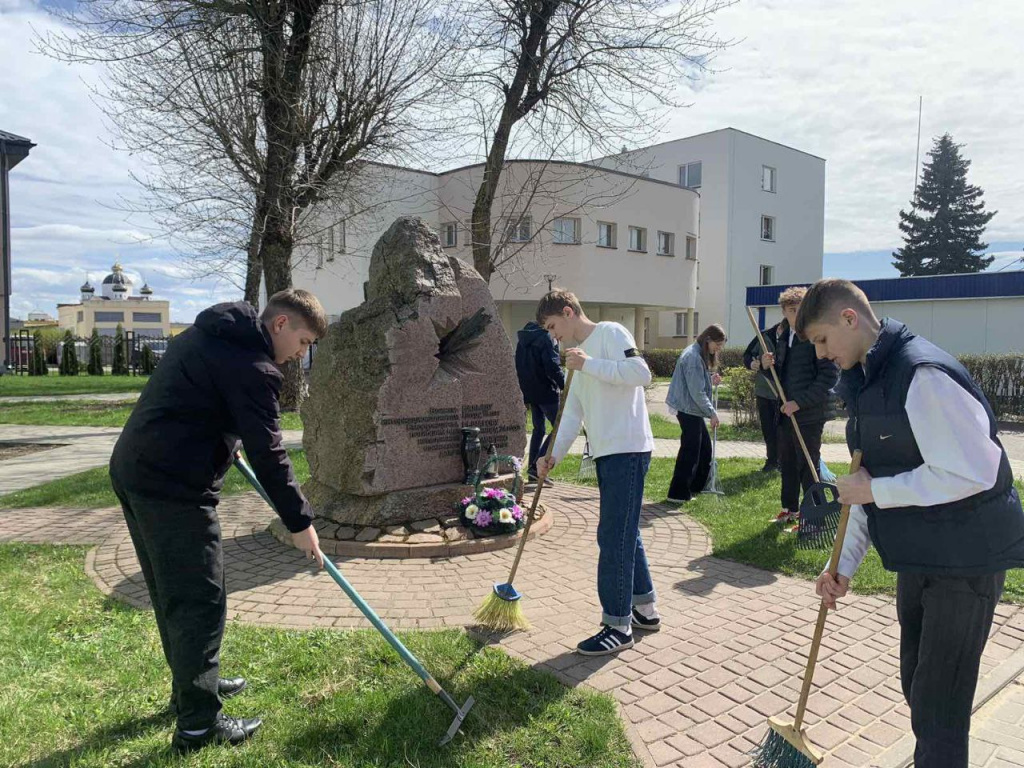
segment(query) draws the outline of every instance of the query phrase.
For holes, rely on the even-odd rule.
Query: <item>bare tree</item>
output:
[[[473,264],[488,281],[504,251],[494,245],[493,207],[510,152],[549,158],[578,159],[616,151],[624,139],[636,143],[656,133],[663,124],[667,107],[676,105],[676,86],[680,81],[705,72],[713,54],[726,45],[709,29],[714,14],[735,0],[487,0],[481,3],[468,0],[458,15],[462,25],[456,34],[466,55],[458,58],[449,75],[485,122],[485,163],[472,214]]]

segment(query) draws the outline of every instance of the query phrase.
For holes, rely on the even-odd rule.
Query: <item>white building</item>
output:
[[[713,322],[722,323],[733,344],[744,343],[752,330],[745,311],[747,286],[810,282],[822,277],[825,191],[825,159],[732,128],[728,128],[650,146],[603,159],[601,163],[696,189],[700,195],[699,268],[696,331]],[[662,328],[673,323],[673,318],[662,315]]]
[[[730,128],[583,164],[523,160],[508,163],[493,211],[493,240],[507,257],[489,283],[510,334],[533,318],[537,301],[553,284],[575,291],[592,320],[617,320],[632,330],[641,347],[682,347],[706,324],[717,321],[745,337],[745,289],[751,282],[806,281],[820,277],[823,250],[824,160]],[[333,317],[361,302],[373,244],[398,215],[419,215],[438,231],[443,247],[472,264],[469,230],[472,206],[484,167],[480,164],[437,173],[380,165],[370,166],[347,210],[318,211],[312,241],[296,249],[293,284],[315,292]]]

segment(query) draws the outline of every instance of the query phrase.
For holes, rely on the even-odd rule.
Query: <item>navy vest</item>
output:
[[[996,484],[990,489],[958,501],[932,506],[915,506],[879,509],[873,504],[865,505],[871,538],[885,568],[897,572],[938,573],[964,576],[992,573],[1024,565],[1024,512],[1013,484],[1013,475],[1006,453],[1003,449]],[[989,437],[998,445],[997,424],[989,403],[963,366],[957,360],[922,337],[913,335],[901,322],[885,318],[878,340],[867,355],[866,364],[844,372],[838,388],[849,409],[847,440],[851,450],[859,447],[863,452],[863,465],[873,477],[889,477],[915,469],[924,463],[905,411],[906,398],[916,368],[927,365],[942,370],[983,405],[989,420]]]

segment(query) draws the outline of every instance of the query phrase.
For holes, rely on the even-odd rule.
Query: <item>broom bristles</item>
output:
[[[771,727],[769,727],[769,731],[762,743],[751,752],[753,768],[816,768],[817,764]]]
[[[520,600],[511,601],[504,599],[493,590],[473,615],[480,625],[499,631],[525,630],[531,627],[523,613]]]

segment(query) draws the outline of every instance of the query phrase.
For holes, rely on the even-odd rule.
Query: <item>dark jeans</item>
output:
[[[782,484],[781,499],[782,508],[794,513],[799,511],[801,486],[805,492],[813,483],[813,476],[807,462],[790,418],[780,415],[778,430],[778,458],[780,467]],[[816,470],[820,464],[820,449],[824,425],[824,421],[798,425]]]
[[[549,437],[546,430],[545,418],[553,427],[558,408],[558,401],[545,404],[529,404],[533,429],[530,441],[528,459],[528,475],[535,476],[537,472],[536,464],[539,457],[544,455],[547,449]]]
[[[645,452],[617,454],[596,458],[595,464],[600,496],[600,509],[597,536],[599,551],[597,578],[598,594],[602,609],[602,623],[621,626],[630,624],[632,606],[655,602],[656,597],[639,528],[645,477],[650,463],[651,453]]]
[[[226,620],[226,600],[220,527],[214,507],[143,497],[123,489],[115,481],[114,489],[121,503],[127,525],[151,599],[165,657],[172,673],[172,702],[176,710],[178,728],[182,730],[200,730],[211,726],[222,708],[218,693],[219,653]]]
[[[680,442],[680,447],[668,493],[669,498],[684,501],[701,492],[705,487],[710,471],[712,456],[711,439],[704,421],[702,417],[679,412],[676,416],[682,431]]]
[[[1003,587],[1005,572],[974,577],[956,577],[901,573],[897,577],[897,611],[901,629],[901,685],[911,711],[912,728],[917,741],[914,760],[915,768],[967,768],[970,721],[981,657]]]
[[[766,448],[766,459],[768,464],[778,465],[778,426],[781,415],[779,400],[772,398],[766,398],[758,396],[756,398],[760,425]]]

